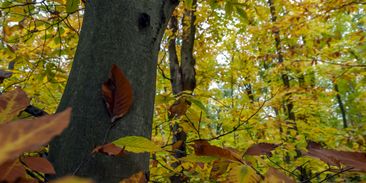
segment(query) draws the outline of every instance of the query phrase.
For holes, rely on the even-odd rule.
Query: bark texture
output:
[[[147,0],[132,1],[128,0],[111,0],[107,1],[91,0],[86,3],[84,20],[79,43],[67,85],[58,110],[60,111],[70,106],[73,108],[71,123],[61,136],[51,142],[49,158],[55,167],[58,176],[71,174],[80,166],[76,175],[90,177],[98,182],[109,183],[115,183],[141,170],[148,172],[149,154],[131,154],[121,158],[111,157],[98,154],[94,157],[88,158],[93,148],[103,143],[105,133],[110,126],[110,119],[101,94],[101,84],[108,79],[108,73],[112,64],[117,64],[123,71],[133,87],[133,105],[131,110],[125,117],[118,121],[116,126],[111,129],[107,142],[126,136],[134,135],[150,137],[153,112],[157,58],[160,42],[167,23],[178,1],[174,0],[161,0],[157,1]]]

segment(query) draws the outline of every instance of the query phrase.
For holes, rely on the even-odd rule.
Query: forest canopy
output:
[[[362,182],[366,180],[366,56],[366,2],[360,0],[182,0],[174,11],[161,42],[157,65],[155,105],[151,141],[133,136],[120,139],[94,149],[93,153],[103,153],[107,156],[122,156],[126,153],[150,152],[150,181],[157,182],[175,181],[205,182],[275,182]],[[0,173],[0,181],[12,182],[19,178],[47,181],[45,174],[53,173],[51,165],[41,163],[44,169],[33,168],[30,162],[42,162],[47,160],[39,160],[48,150],[45,144],[54,136],[60,134],[67,124],[62,127],[52,124],[62,119],[69,119],[70,110],[50,116],[44,115],[55,113],[62,97],[72,65],[82,27],[85,3],[89,1],[67,0],[0,0],[0,109],[0,141],[5,136],[12,123],[22,125],[23,119],[41,116],[40,121],[49,121],[52,128],[58,129],[44,142],[36,138],[31,138],[39,147],[28,149],[19,143],[14,150],[0,153],[0,167],[9,167],[7,159],[19,167],[25,167],[28,172],[10,179]],[[112,67],[109,79],[102,89],[113,122],[126,115],[132,102],[131,93],[121,94],[126,102],[120,111],[112,108],[110,82],[128,82],[123,73],[119,73],[117,66]],[[143,29],[150,20],[147,15],[142,15],[138,30]],[[145,175],[138,172],[130,180],[136,180]],[[20,130],[19,135],[29,136],[30,132]],[[122,89],[130,88],[130,84],[123,84]],[[6,146],[6,142],[0,142],[0,149]],[[16,157],[10,157],[10,152],[17,152]]]

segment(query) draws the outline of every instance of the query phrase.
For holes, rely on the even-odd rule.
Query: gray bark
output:
[[[101,95],[101,84],[108,79],[108,73],[112,64],[117,64],[123,71],[133,87],[133,105],[130,112],[113,127],[108,137],[107,142],[126,136],[134,135],[150,137],[153,112],[157,58],[161,39],[167,23],[174,8],[178,4],[178,0],[111,0],[107,1],[91,0],[86,3],[84,20],[79,43],[67,85],[58,110],[59,112],[69,106],[73,108],[71,123],[61,136],[51,141],[49,158],[55,167],[58,176],[71,174],[81,165],[76,175],[90,177],[98,182],[109,183],[115,183],[139,171],[148,172],[149,154],[130,154],[124,157],[110,157],[99,154],[92,158],[88,158],[95,146],[102,144],[105,133],[110,126],[110,119]]]

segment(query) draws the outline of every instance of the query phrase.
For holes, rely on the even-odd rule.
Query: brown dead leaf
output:
[[[177,100],[170,106],[169,111],[169,119],[178,118],[186,113],[191,104],[190,103],[185,97],[181,97]]]
[[[121,181],[119,182],[122,183],[147,183],[148,181],[146,179],[145,174],[141,171],[137,173],[128,178]]]
[[[308,142],[308,147],[307,145],[308,152],[304,152],[305,155],[311,156],[319,159],[331,165],[336,166],[340,166],[340,163],[341,164],[354,168],[350,170],[352,171],[357,171],[366,172],[366,153],[356,152],[339,151],[326,149],[322,147],[319,143],[313,142]]]
[[[109,79],[105,82],[103,83],[102,88],[102,94],[104,99],[110,115],[112,119],[110,120],[113,122],[127,114],[130,109],[132,105],[132,87],[130,83],[121,70],[117,65],[113,64],[111,70],[109,74]]]
[[[35,171],[46,174],[56,174],[56,173],[53,166],[47,159],[40,157],[26,157],[23,159],[22,160],[27,167],[34,171]]]
[[[105,154],[109,156],[123,156],[124,154],[124,148],[121,148],[112,143],[107,144],[96,147],[93,151],[93,153],[95,153],[99,152]]]
[[[259,144],[254,144],[249,147],[245,153],[245,155],[250,155],[254,156],[261,155],[271,155],[271,151],[275,149],[275,148],[279,146],[278,144],[261,143],[257,143]]]
[[[26,171],[22,164],[17,160],[19,159],[14,159],[16,160],[8,161],[0,165],[0,182],[14,182],[21,178],[27,177],[26,176]]]
[[[243,161],[240,155],[237,153],[229,149],[225,148],[218,147],[213,145],[211,145],[205,140],[196,140],[192,146],[194,147],[195,153],[196,155],[201,156],[214,156],[227,159],[230,160],[236,161],[242,163],[243,163]]]
[[[64,111],[56,114],[33,119],[29,120],[20,120],[10,123],[0,125],[0,164],[4,163],[6,161],[14,159],[24,152],[28,151],[32,151],[36,150],[51,140],[54,136],[58,135],[68,126],[71,114],[71,108],[69,108]]]
[[[0,95],[0,124],[4,122],[7,122],[14,119],[14,118],[30,104],[30,102],[26,94],[22,89],[18,88],[17,89],[10,91]]]
[[[296,181],[279,170],[272,167],[270,167],[267,172],[265,176],[265,183],[295,183]]]

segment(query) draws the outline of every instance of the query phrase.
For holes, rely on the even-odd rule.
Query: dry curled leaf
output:
[[[105,154],[109,156],[123,156],[124,154],[124,148],[121,148],[112,143],[107,144],[96,147],[93,151],[93,153],[97,153],[97,152]]]
[[[71,112],[71,108],[69,108],[64,111],[56,114],[33,119],[29,120],[20,120],[10,123],[0,125],[0,164],[4,163],[6,161],[14,159],[24,152],[28,151],[32,151],[36,150],[51,140],[55,136],[60,134],[68,125],[70,120]]]
[[[121,70],[117,65],[113,64],[109,74],[109,79],[105,82],[103,83],[102,88],[102,94],[104,99],[110,115],[112,119],[110,120],[113,122],[127,114],[127,113],[130,109],[132,105],[132,88],[130,83]]]
[[[245,153],[245,155],[254,155],[252,156],[261,155],[271,155],[271,151],[275,149],[275,148],[279,146],[278,144],[262,143],[257,143],[259,144],[254,144],[249,147]]]
[[[10,91],[0,95],[0,124],[4,122],[7,122],[14,119],[14,118],[30,104],[30,102],[26,94],[22,89],[18,88]]]
[[[197,140],[196,142],[195,140],[193,145],[195,152],[196,155],[201,156],[214,156],[227,159],[236,161],[242,163],[243,163],[243,161],[240,155],[237,153],[227,148],[223,148],[212,145],[211,145],[205,140]]]
[[[27,167],[34,171],[35,171],[46,174],[56,174],[56,173],[53,166],[47,159],[40,157],[26,157],[23,159],[22,160]]]

